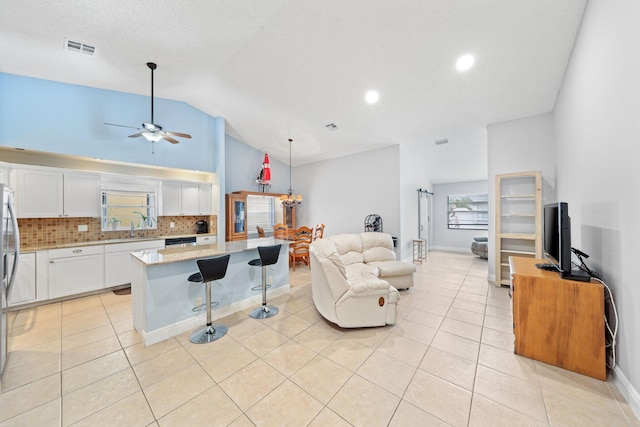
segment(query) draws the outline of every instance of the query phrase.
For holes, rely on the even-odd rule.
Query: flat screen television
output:
[[[569,215],[568,206],[567,202],[557,202],[559,203],[548,204],[544,206],[543,215],[543,251],[545,256],[556,270],[560,272],[562,277],[573,280],[590,281],[590,276],[581,270],[572,270],[572,263],[571,258],[572,254],[571,239],[571,223]]]

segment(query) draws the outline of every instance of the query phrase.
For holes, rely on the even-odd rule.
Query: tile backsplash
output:
[[[18,220],[21,242],[22,249],[89,242],[104,240],[130,238],[130,230],[108,231],[101,231],[101,218],[22,218]],[[209,232],[215,234],[217,227],[217,216],[177,216],[157,217],[157,229],[135,230],[135,236],[140,237],[155,237],[191,235],[196,233],[195,221],[204,220],[209,221]],[[87,225],[87,231],[78,231],[79,225]],[[174,228],[170,227],[170,222],[174,222]]]

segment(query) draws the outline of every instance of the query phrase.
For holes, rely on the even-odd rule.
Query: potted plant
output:
[[[138,228],[142,228],[144,229],[148,227],[152,227],[153,226],[154,218],[150,216],[146,216],[140,212],[136,211],[133,212],[141,216],[141,220],[138,224]]]
[[[110,224],[112,230],[116,230],[119,228],[120,224],[120,220],[116,217],[114,216],[109,220],[108,224]]]

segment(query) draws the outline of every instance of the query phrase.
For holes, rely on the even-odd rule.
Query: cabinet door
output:
[[[162,216],[174,216],[181,215],[182,211],[181,207],[182,203],[182,192],[180,183],[170,182],[162,182]]]
[[[123,285],[131,282],[131,255],[129,251],[125,252],[105,253],[105,284],[107,287],[114,286]]]
[[[103,254],[93,254],[73,257],[59,258],[53,258],[49,260],[50,297],[53,298],[81,293],[100,289],[104,288],[103,261]]]
[[[22,253],[19,257],[19,261],[16,279],[9,295],[8,301],[8,305],[12,306],[31,302],[37,300],[36,281],[36,253]],[[9,269],[10,270],[12,266],[10,264]]]
[[[63,177],[62,173],[42,170],[31,170],[25,169],[18,171],[18,187],[16,196],[17,202],[17,214],[19,218],[31,218],[58,217],[63,215]]]
[[[9,180],[10,168],[7,164],[1,163],[0,164],[0,184],[5,184],[10,185]]]
[[[206,184],[199,184],[199,203],[200,215],[212,215],[212,185]]]
[[[186,184],[181,184],[182,198],[182,206],[181,215],[200,215],[199,200],[199,184],[188,184],[184,183]]]
[[[98,175],[90,174],[74,174],[64,173],[64,215],[71,217],[100,217],[100,183]]]
[[[131,252],[136,251],[160,249],[164,249],[164,240],[156,240],[158,241],[141,242],[137,242],[109,245],[105,246],[105,286],[108,287],[128,284],[132,282]]]

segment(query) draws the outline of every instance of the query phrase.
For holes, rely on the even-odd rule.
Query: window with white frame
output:
[[[274,197],[270,196],[247,195],[247,230],[250,232],[256,232],[256,225],[267,231],[271,231],[273,229],[274,221],[274,212],[275,208]]]
[[[475,194],[453,195],[448,195],[448,229],[484,230],[488,230],[488,195],[486,194]]]

